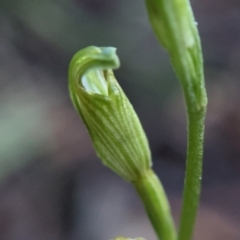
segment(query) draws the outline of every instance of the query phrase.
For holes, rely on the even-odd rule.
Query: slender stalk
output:
[[[144,205],[149,218],[152,224],[159,239],[164,240],[176,240],[176,233],[174,223],[171,215],[170,208],[165,192],[158,178],[155,173],[151,169],[147,174],[139,179],[133,183],[137,191],[141,198]]]
[[[205,108],[200,111],[196,113],[188,112],[188,146],[187,157],[185,178],[183,198],[182,209],[181,213],[179,231],[178,240],[188,240],[192,239],[194,229],[195,221],[198,209],[200,195],[201,189],[202,167],[203,147],[204,130]]]
[[[186,170],[182,209],[180,219],[180,224],[178,240],[191,240],[193,235],[195,220],[198,208],[201,187],[202,165],[203,146],[204,124],[207,103],[207,99],[204,80],[203,61],[200,39],[197,27],[189,0],[145,0],[150,21],[158,40],[169,53],[173,67],[180,82],[183,90],[187,108],[188,124],[188,144]]]

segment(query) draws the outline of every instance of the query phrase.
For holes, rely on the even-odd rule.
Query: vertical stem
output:
[[[185,178],[183,198],[182,209],[181,213],[179,231],[178,240],[191,240],[193,235],[196,216],[197,214],[201,189],[202,167],[203,149],[204,127],[204,123],[206,110],[205,107],[203,109],[197,112],[188,112],[188,144],[187,157]]]
[[[133,183],[137,191],[141,198],[147,213],[152,224],[159,239],[164,240],[176,240],[176,233],[174,223],[171,215],[170,208],[165,192],[158,178],[154,172],[151,169],[147,174],[139,179]]]
[[[185,101],[187,106],[188,120],[188,147],[185,180],[182,209],[180,220],[180,227],[178,240],[191,240],[193,233],[194,227],[199,201],[201,187],[202,165],[203,145],[204,123],[207,101],[204,79],[203,68],[203,60],[200,39],[189,0],[145,0],[150,21],[154,31],[159,41],[169,53],[173,67],[180,82],[184,93]]]

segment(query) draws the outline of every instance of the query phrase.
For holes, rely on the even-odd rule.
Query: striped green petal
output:
[[[111,47],[97,47],[91,46],[79,51],[73,58],[70,64],[69,71],[69,89],[71,98],[76,110],[81,116],[87,128],[92,140],[96,153],[105,165],[109,167],[123,178],[129,181],[134,181],[139,177],[145,174],[151,166],[151,159],[148,142],[139,120],[131,104],[116,80],[112,71],[120,66],[119,60],[116,54],[116,49]]]

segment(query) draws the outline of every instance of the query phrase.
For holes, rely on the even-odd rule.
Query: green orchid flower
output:
[[[73,58],[70,64],[69,71],[69,88],[71,99],[76,109],[81,116],[87,128],[90,135],[97,154],[104,164],[118,174],[127,181],[134,181],[147,173],[151,166],[151,156],[147,139],[140,122],[131,104],[116,80],[113,73],[112,69],[117,69],[120,65],[119,60],[116,54],[116,49],[112,47],[97,47],[91,46],[79,51]]]
[[[120,66],[119,60],[116,54],[116,49],[111,47],[96,47],[92,46],[79,51],[73,58],[70,64],[69,71],[69,89],[71,98],[75,108],[82,118],[88,130],[97,154],[104,164],[126,180],[132,182],[135,188],[142,200],[149,218],[153,225],[156,232],[161,239],[172,240],[176,240],[176,233],[167,198],[161,183],[151,168],[152,162],[147,138],[139,120],[131,104],[116,80],[112,71]],[[121,237],[119,237],[114,240],[131,240]]]

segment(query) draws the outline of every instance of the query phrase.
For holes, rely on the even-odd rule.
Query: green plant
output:
[[[188,131],[188,143],[185,182],[179,232],[178,240],[189,240],[192,238],[196,215],[199,203],[199,198],[201,187],[202,168],[203,148],[204,124],[207,102],[206,90],[204,80],[203,63],[201,47],[199,36],[190,4],[188,0],[146,0],[147,7],[151,24],[158,39],[162,45],[166,48],[169,53],[173,67],[180,81],[184,95],[187,109]]]
[[[133,184],[142,199],[149,217],[160,239],[173,240],[176,236],[168,202],[161,184],[151,168],[152,163],[147,139],[137,116],[131,104],[118,84],[111,69],[119,68],[119,61],[114,48],[110,47],[103,47],[101,48],[92,46],[79,51],[73,58],[70,64],[69,73],[69,89],[71,98],[75,108],[81,116],[87,128],[90,135],[97,154],[102,161],[104,165],[110,168],[123,178]]]
[[[142,200],[150,220],[159,238],[163,240],[176,240],[177,236],[166,195],[159,180],[151,168],[151,157],[147,139],[137,116],[132,106],[114,77],[112,70],[117,68],[121,65],[113,47],[95,47],[91,46],[80,51],[72,59],[69,69],[69,89],[71,98],[77,112],[81,115],[90,135],[97,154],[104,164],[126,180],[132,183]],[[199,36],[189,2],[185,0],[146,0],[150,22],[159,41],[168,51],[175,71],[180,81],[183,91],[187,108],[188,124],[188,139],[187,160],[184,191],[183,201],[178,240],[191,240],[198,206],[201,184],[204,123],[207,101],[204,83],[202,56]]]

